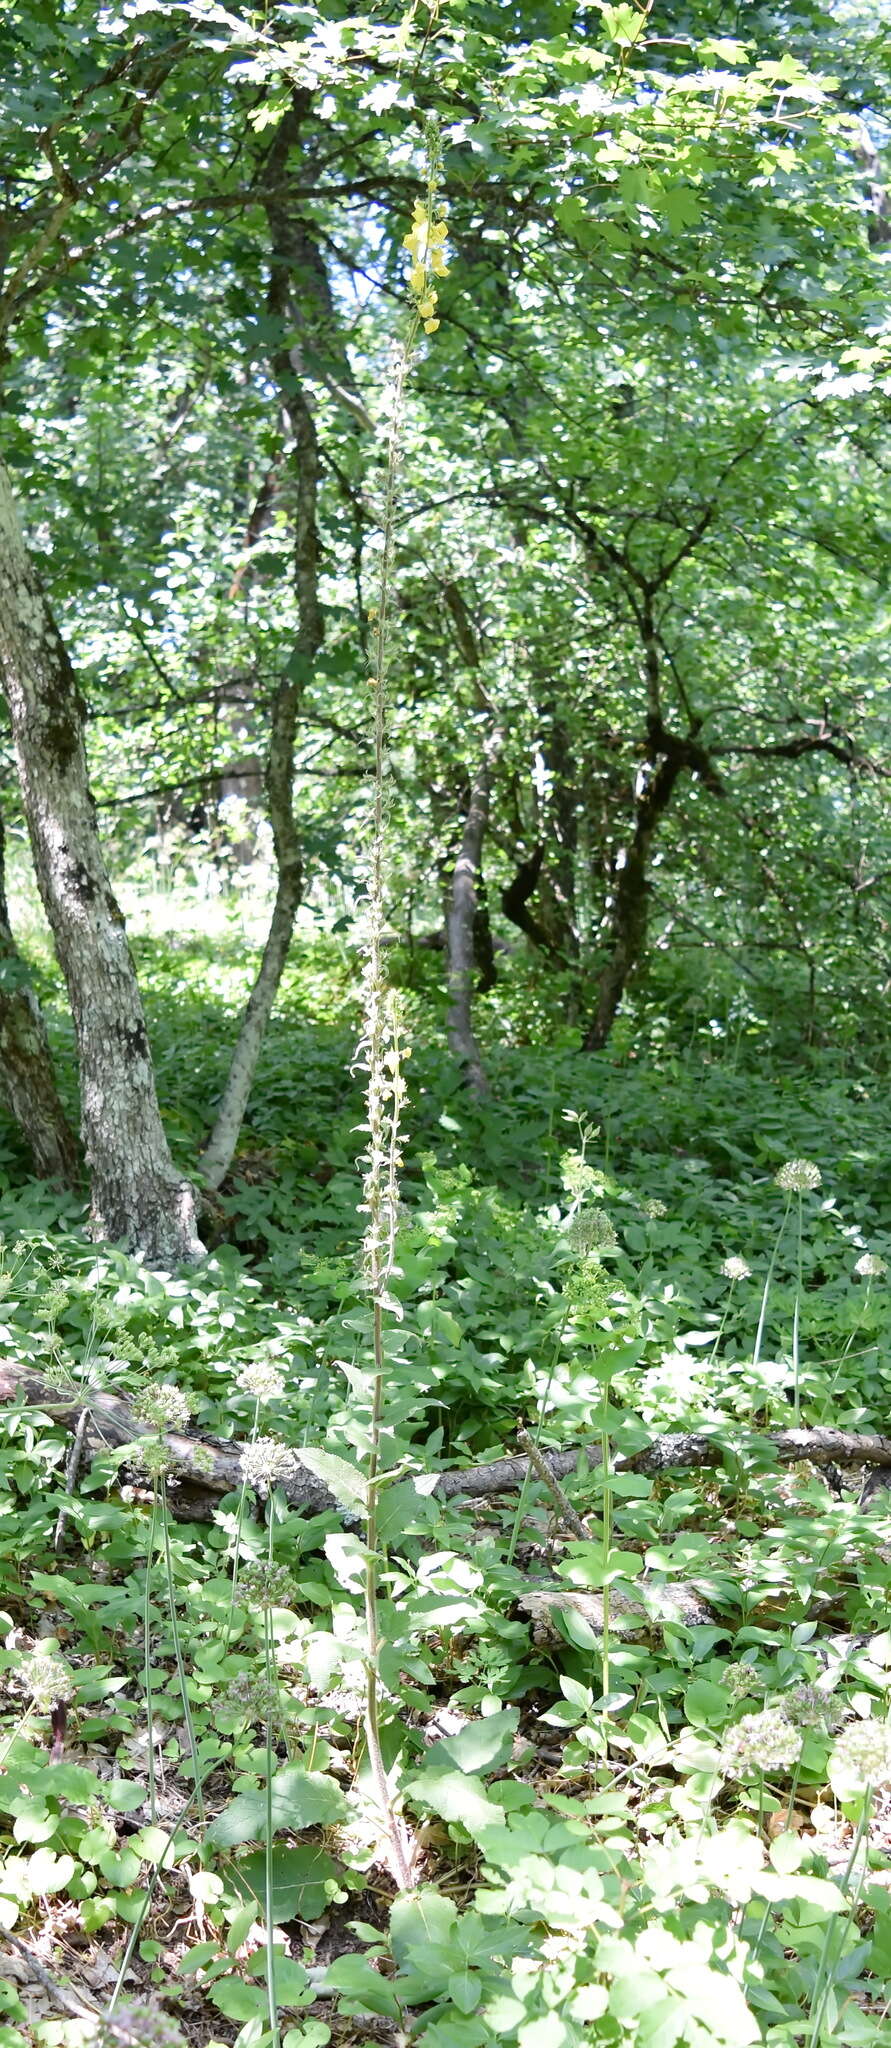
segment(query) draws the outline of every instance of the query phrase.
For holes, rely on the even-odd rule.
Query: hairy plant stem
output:
[[[364,1052],[367,1075],[368,1166],[363,1183],[367,1223],[364,1242],[368,1290],[372,1308],[372,1367],[366,1474],[366,1536],[363,1587],[366,1636],[365,1740],[370,1771],[387,1839],[392,1871],[400,1889],[410,1889],[412,1881],[404,1830],[395,1809],[383,1757],[381,1723],[379,1578],[383,1561],[379,1546],[379,1506],[383,1482],[382,1447],[386,1382],[384,1315],[389,1303],[387,1288],[395,1258],[400,1084],[393,1008],[384,961],[384,895],[386,836],[385,780],[387,739],[386,700],[389,600],[405,390],[420,321],[414,314],[408,337],[396,361],[393,378],[377,610],[371,683],[374,693],[372,829],[368,897],[369,928],[366,971]]]

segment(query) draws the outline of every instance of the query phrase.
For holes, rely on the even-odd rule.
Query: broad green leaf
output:
[[[288,1829],[298,1832],[317,1825],[329,1825],[344,1818],[347,1810],[344,1795],[335,1780],[320,1773],[311,1773],[296,1765],[289,1765],[275,1775],[272,1782],[272,1830]],[[265,1840],[267,1809],[265,1787],[240,1793],[209,1826],[205,1840],[217,1848],[230,1848],[252,1840]]]
[[[353,1512],[358,1509],[365,1513],[367,1508],[367,1483],[364,1474],[338,1455],[319,1449],[300,1449],[296,1454],[309,1471],[326,1485],[341,1507]]]

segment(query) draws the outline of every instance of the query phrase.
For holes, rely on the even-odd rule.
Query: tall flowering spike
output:
[[[818,1165],[805,1159],[795,1158],[784,1163],[775,1176],[776,1185],[784,1191],[793,1192],[816,1191],[822,1186],[822,1175]]]
[[[428,336],[438,329],[440,322],[437,311],[438,295],[434,280],[448,275],[447,248],[447,206],[436,197],[442,167],[439,131],[435,122],[428,121],[425,131],[428,172],[426,196],[414,202],[412,225],[402,242],[411,259],[408,280],[409,291],[416,315]]]

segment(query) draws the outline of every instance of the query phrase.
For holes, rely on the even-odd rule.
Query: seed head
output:
[[[776,1185],[786,1192],[816,1191],[822,1186],[822,1175],[818,1166],[811,1161],[796,1158],[785,1162],[775,1176]]]
[[[774,1706],[746,1716],[726,1732],[721,1755],[728,1776],[744,1776],[753,1771],[786,1770],[793,1766],[801,1752],[802,1736],[780,1707]]]
[[[239,1461],[242,1478],[261,1498],[265,1498],[275,1486],[286,1481],[293,1476],[295,1469],[295,1454],[277,1439],[268,1436],[258,1438],[243,1448]]]
[[[866,1252],[855,1262],[854,1273],[861,1277],[872,1278],[880,1278],[887,1274],[888,1270],[887,1262],[879,1255]]]
[[[725,1259],[721,1267],[721,1274],[733,1284],[750,1276],[751,1270],[747,1262],[740,1256],[732,1255]]]

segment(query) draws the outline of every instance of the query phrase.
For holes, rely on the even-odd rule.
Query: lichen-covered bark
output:
[[[4,829],[0,819],[0,1094],[28,1142],[38,1176],[68,1186],[75,1186],[78,1176],[78,1146],[59,1097],[44,1021],[28,975],[28,970],[18,951],[10,925],[5,886]]]
[[[24,544],[7,472],[0,463],[0,680],[8,704],[18,771],[38,882],[68,989],[77,1038],[84,1146],[91,1177],[93,1230],[97,1235],[120,1241],[155,1265],[168,1265],[200,1256],[193,1188],[173,1164],[161,1122],[145,1022],[123,920],[105,868],[90,790],[84,742],[84,708],[74,672]]]

